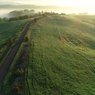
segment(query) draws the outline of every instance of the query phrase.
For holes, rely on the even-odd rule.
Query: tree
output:
[[[3,20],[4,19],[0,18],[0,22],[3,22]]]

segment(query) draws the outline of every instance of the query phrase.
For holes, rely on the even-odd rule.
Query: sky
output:
[[[26,4],[30,4],[43,5],[50,5],[63,6],[67,6],[80,7],[93,8],[95,8],[95,0],[0,0],[0,3],[15,3]]]
[[[55,8],[57,9],[52,8],[52,10],[50,6],[50,8],[46,8],[51,11],[52,11],[56,12],[54,11],[61,13],[61,12],[70,13],[81,13],[86,12],[90,14],[95,14],[95,0],[0,0],[0,4],[12,4],[21,5],[19,4],[23,5],[27,4],[26,5],[28,4],[31,5],[35,5],[48,6],[46,5],[54,6],[59,6],[60,7],[58,10],[58,7]],[[48,10],[42,9],[43,11],[47,11]],[[0,8],[0,12],[3,11],[5,10],[1,10]]]

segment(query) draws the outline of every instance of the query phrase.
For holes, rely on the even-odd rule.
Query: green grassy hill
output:
[[[40,19],[36,20],[36,23],[32,24],[28,31],[24,40],[19,50],[5,79],[3,84],[3,88],[4,95],[23,95],[29,92],[30,90],[30,95],[95,95],[95,83],[94,85],[95,79],[95,21],[95,16],[86,16],[80,15],[81,16],[63,15],[65,16],[60,15],[54,16],[50,15],[52,16],[47,16]],[[27,20],[22,20],[24,21],[15,21],[3,23],[0,23],[0,48],[4,47],[8,41],[6,40],[10,39],[13,41],[14,37],[19,36]],[[25,69],[21,69],[19,68],[24,62],[25,66]],[[16,83],[15,82],[20,76],[21,80]],[[14,87],[16,91],[18,92],[14,92]],[[27,80],[28,78],[28,82],[27,84]],[[29,51],[27,50],[30,49]],[[28,68],[27,67],[28,64]]]
[[[27,20],[23,20],[19,21],[15,21],[9,22],[0,23],[0,50],[2,46],[3,48],[3,46],[7,41],[8,39],[13,37],[17,32],[20,32],[21,27],[23,27],[26,21]]]
[[[20,35],[27,21],[28,20],[20,20],[16,21],[6,22],[0,23],[0,66],[4,60],[4,59],[12,47],[13,46]]]
[[[31,31],[31,49],[29,61],[28,74],[28,78],[31,95],[95,95],[95,47],[95,24],[94,26],[95,17],[92,19],[94,19],[93,21],[89,15],[85,21],[84,22],[81,15],[81,17],[77,16],[49,16],[37,21],[35,25],[33,27]]]

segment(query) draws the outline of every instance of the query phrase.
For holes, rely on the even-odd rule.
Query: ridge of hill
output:
[[[37,22],[33,27],[31,31],[31,49],[29,61],[28,74],[28,78],[30,89],[31,95],[36,95],[34,94],[41,95],[94,95],[95,93],[95,83],[94,85],[95,79],[95,28],[93,22],[94,24],[95,16],[93,21],[88,15],[88,20],[84,19],[85,21],[82,20],[83,17],[79,18],[78,16],[69,16],[65,15],[67,16],[49,16],[38,21]]]

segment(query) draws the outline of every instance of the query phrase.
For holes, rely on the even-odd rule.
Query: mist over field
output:
[[[68,6],[70,7],[64,6],[56,6],[46,5],[48,6],[40,5],[27,5],[23,4],[25,5],[21,4],[12,4],[14,5],[10,4],[1,4],[0,7],[0,15],[1,19],[3,17],[9,17],[7,18],[11,17],[7,14],[10,12],[16,10],[25,10],[23,9],[35,10],[37,12],[41,11],[40,12],[42,11],[47,12],[45,11],[50,12],[60,13],[73,14],[83,13],[86,12],[84,13],[94,14],[93,9],[86,8],[80,7],[72,7]],[[91,12],[88,12],[89,11]]]

